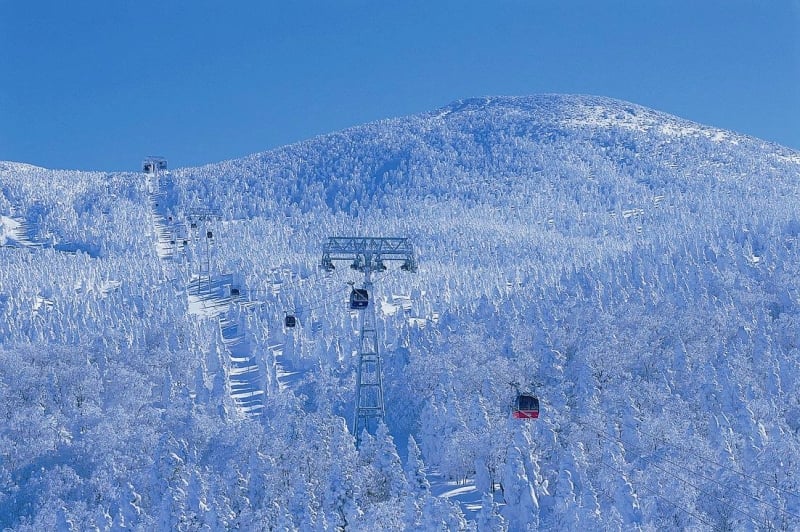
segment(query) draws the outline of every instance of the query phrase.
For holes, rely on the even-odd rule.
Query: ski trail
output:
[[[233,282],[233,274],[213,275],[191,276],[186,292],[189,314],[204,318],[216,318],[227,356],[225,371],[229,394],[238,411],[245,417],[259,416],[265,407],[265,380],[263,368],[259,365],[257,357],[246,334],[246,327],[239,323],[238,303],[228,295]],[[150,212],[156,240],[155,246],[159,259],[163,262],[183,263],[188,240],[185,224],[177,223],[166,204],[167,196],[160,183],[152,183],[149,194]]]
[[[71,253],[83,252],[93,257],[98,256],[98,248],[86,242],[73,242],[67,241],[57,242],[54,235],[36,236],[40,234],[39,222],[24,218],[16,207],[12,207],[10,215],[6,216],[0,215],[0,246],[4,247],[25,248],[32,250],[39,249],[53,249],[60,252]]]
[[[285,343],[277,343],[279,344],[270,345],[269,348],[273,356],[273,369],[276,380],[278,384],[278,390],[282,392],[289,390],[296,391],[305,378],[303,372],[297,371],[294,366],[285,354]]]
[[[13,215],[11,216],[0,216],[0,224],[2,228],[3,245],[14,247],[44,247],[44,242],[38,241],[32,238],[32,235],[36,233],[37,228],[29,223],[24,219]]]
[[[226,286],[230,286],[232,279],[232,275],[223,275],[217,276],[209,280],[209,276],[204,276],[193,275],[191,279],[187,290],[188,312],[194,315],[205,317],[217,317],[230,310],[231,302],[231,298],[226,296],[225,292]]]
[[[229,354],[228,382],[231,396],[240,411],[249,416],[260,414],[264,408],[264,389],[262,371],[250,347],[250,343],[246,337],[244,327],[240,326],[239,322],[228,319],[227,315],[220,315],[219,324],[224,342]]]
[[[186,224],[174,222],[166,206],[166,195],[159,186],[155,185],[149,196],[151,215],[156,237],[156,250],[160,259],[170,261],[176,261],[182,256],[188,243]]]
[[[255,417],[261,413],[265,405],[265,389],[264,370],[259,364],[258,358],[252,348],[252,343],[247,339],[246,328],[238,322],[239,308],[237,302],[228,295],[233,279],[231,274],[214,276],[210,279],[205,276],[194,276],[187,291],[189,313],[201,317],[217,319],[227,356],[226,365],[226,377],[229,393],[239,412],[248,417]]]

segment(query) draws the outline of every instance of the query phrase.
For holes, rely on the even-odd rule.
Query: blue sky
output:
[[[548,93],[583,93],[624,99],[699,122],[738,131],[800,149],[800,0],[557,1],[533,0],[456,1],[434,0],[208,1],[0,0],[0,158],[55,168],[111,170],[136,170],[144,154],[165,154],[174,168],[239,157],[369,121],[430,110],[464,97]]]

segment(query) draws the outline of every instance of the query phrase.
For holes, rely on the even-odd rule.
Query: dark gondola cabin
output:
[[[293,315],[287,315],[285,318],[285,326],[288,328],[294,328],[296,325],[296,317]]]
[[[213,232],[211,231],[207,231],[207,237],[208,239],[212,239],[213,237]]]
[[[353,289],[350,295],[350,309],[356,310],[361,309],[367,308],[369,303],[368,291],[365,289],[361,289],[357,288]]]
[[[237,288],[231,288],[230,291],[231,296],[234,297],[238,297],[240,294],[240,290]]]
[[[518,394],[515,400],[512,413],[513,417],[519,419],[537,419],[539,416],[539,402],[538,398],[530,394]]]

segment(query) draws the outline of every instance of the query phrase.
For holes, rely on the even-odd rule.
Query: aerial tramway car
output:
[[[290,328],[294,328],[296,325],[296,318],[294,315],[288,314],[285,317],[285,322],[284,320],[285,327]]]
[[[535,395],[528,393],[517,393],[512,410],[512,416],[517,419],[537,419],[539,416],[539,400]]]
[[[349,308],[353,310],[357,310],[364,309],[368,307],[369,301],[368,290],[361,288],[354,288],[351,292],[350,297],[350,301]]]

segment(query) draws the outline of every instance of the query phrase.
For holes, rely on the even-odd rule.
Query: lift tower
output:
[[[198,291],[200,288],[204,270],[204,265],[207,279],[209,293],[211,289],[210,247],[210,243],[214,237],[211,227],[215,221],[221,220],[221,215],[219,211],[210,209],[196,209],[186,213],[190,224],[190,238],[196,243],[202,234],[206,243],[205,248],[205,265],[201,257],[198,261]]]
[[[167,163],[167,159],[161,156],[151,156],[146,157],[142,162],[142,168],[144,173],[154,176],[157,180],[160,171],[166,171],[168,167]]]
[[[360,310],[360,337],[356,383],[356,393],[353,424],[352,428],[358,447],[362,430],[374,431],[377,421],[383,419],[385,413],[381,361],[375,319],[372,273],[386,271],[388,262],[401,262],[400,268],[405,271],[416,272],[417,268],[412,246],[407,238],[362,237],[330,237],[327,243],[323,245],[321,267],[327,271],[334,270],[334,261],[341,260],[351,261],[350,267],[364,274],[363,289],[353,289],[350,302],[350,308]]]
[[[142,170],[148,177],[147,183],[150,194],[154,194],[157,192],[159,184],[159,175],[162,171],[166,172],[168,168],[167,159],[161,156],[157,156],[149,155],[142,162]]]

